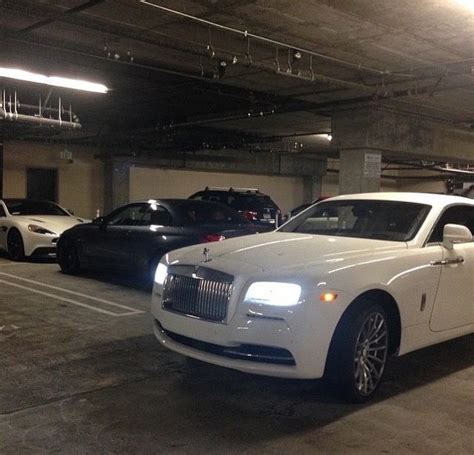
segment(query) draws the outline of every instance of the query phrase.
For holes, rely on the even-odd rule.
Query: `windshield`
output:
[[[427,205],[406,202],[371,200],[340,200],[320,203],[295,217],[278,230],[285,232],[294,232],[335,236],[355,237],[395,241],[407,241],[413,238],[419,230],[431,207]]]
[[[6,199],[4,201],[10,214],[13,215],[45,215],[66,216],[70,216],[67,212],[57,205],[53,203],[45,201],[17,200],[10,200]]]
[[[187,200],[175,205],[183,220],[183,225],[191,225],[210,224],[214,225],[231,224],[245,224],[249,223],[236,212],[223,204],[200,201]]]

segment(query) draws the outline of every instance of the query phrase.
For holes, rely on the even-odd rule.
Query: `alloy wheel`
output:
[[[385,367],[389,345],[387,323],[383,314],[376,312],[370,314],[366,319],[362,325],[358,335],[355,347],[354,364],[354,375],[355,385],[359,393],[364,396],[369,396],[375,391],[382,377]]]

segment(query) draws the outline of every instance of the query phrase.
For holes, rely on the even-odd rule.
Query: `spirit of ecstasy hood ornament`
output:
[[[210,261],[211,259],[209,257],[209,249],[205,247],[202,252],[203,258],[202,262],[205,263]]]

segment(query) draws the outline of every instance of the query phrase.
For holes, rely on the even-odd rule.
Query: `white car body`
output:
[[[395,355],[401,355],[420,348],[474,332],[474,242],[455,244],[451,247],[440,242],[426,243],[434,225],[446,208],[460,205],[474,211],[474,201],[461,197],[413,193],[374,193],[341,196],[323,201],[364,200],[396,201],[426,204],[432,207],[415,236],[408,241],[391,241],[363,238],[305,234],[279,231],[228,240],[209,245],[203,257],[203,246],[192,246],[169,253],[162,260],[162,265],[168,268],[180,265],[193,265],[197,274],[200,267],[224,272],[234,277],[225,321],[217,323],[166,309],[162,300],[163,286],[155,281],[151,310],[154,320],[155,335],[162,344],[175,351],[200,360],[250,373],[291,378],[321,378],[325,373],[330,345],[339,322],[350,306],[362,295],[379,296],[392,300],[399,330]],[[302,289],[298,305],[278,306],[243,302],[247,291],[253,282],[276,282],[297,283]],[[253,361],[216,354],[206,347],[181,341],[189,339],[233,349],[244,344],[279,348],[290,352],[295,361],[292,365]],[[331,303],[320,301],[324,292],[337,294],[337,298]]]
[[[56,245],[59,236],[66,230],[79,223],[87,222],[87,220],[77,217],[71,214],[65,209],[61,208],[65,213],[65,215],[17,215],[10,213],[7,206],[3,200],[0,200],[0,249],[8,251],[8,235],[13,230],[17,230],[21,235],[24,247],[24,255],[27,257],[40,253],[47,256],[51,256],[55,255]],[[31,231],[31,226],[38,226],[47,230],[49,233],[40,233]]]

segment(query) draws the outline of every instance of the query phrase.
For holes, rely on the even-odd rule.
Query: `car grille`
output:
[[[228,305],[233,287],[233,277],[229,275],[209,269],[200,267],[178,266],[170,270],[165,283],[163,293],[163,308],[167,310],[211,321],[220,322],[226,322]]]

